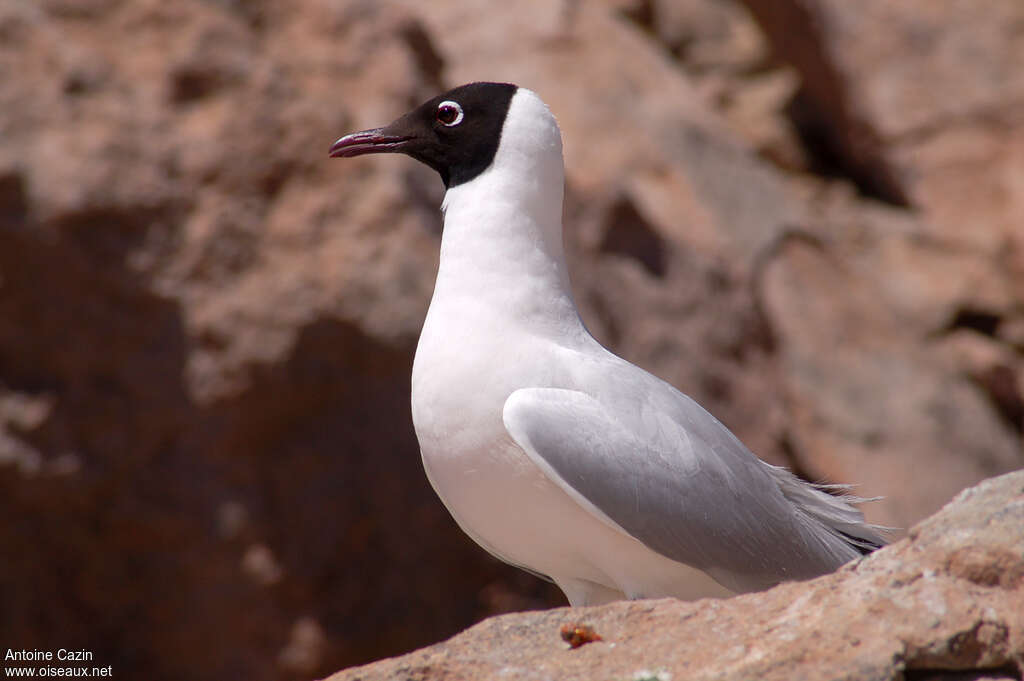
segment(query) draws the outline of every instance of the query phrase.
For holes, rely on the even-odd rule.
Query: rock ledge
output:
[[[785,584],[766,592],[722,600],[683,602],[672,600],[622,602],[598,607],[520,613],[491,618],[442,643],[403,656],[339,672],[327,681],[370,681],[376,679],[624,679],[864,679],[1020,679],[1024,670],[1024,470],[988,480],[963,492],[937,514],[913,528],[906,539],[832,574],[809,582]],[[563,624],[586,621],[602,639],[572,650],[558,635]]]

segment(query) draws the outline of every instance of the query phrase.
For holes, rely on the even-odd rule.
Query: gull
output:
[[[599,604],[624,598],[725,596],[825,574],[886,543],[879,527],[867,524],[851,496],[829,494],[847,487],[814,485],[759,459],[716,418],[675,387],[608,351],[589,334],[572,297],[562,238],[564,167],[560,129],[551,111],[533,91],[507,83],[469,83],[435,97],[384,127],[347,134],[330,147],[331,158],[380,153],[403,153],[438,171],[446,187],[439,270],[412,367],[412,418],[429,482],[463,531],[498,559],[554,581],[573,606]]]

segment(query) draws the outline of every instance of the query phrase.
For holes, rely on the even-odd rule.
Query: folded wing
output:
[[[736,591],[759,590],[785,580],[810,578],[830,571],[862,553],[844,531],[860,527],[870,540],[876,537],[855,508],[754,457],[726,428],[694,402],[680,393],[669,409],[642,404],[634,410],[611,409],[599,399],[580,391],[551,388],[528,388],[515,391],[504,404],[503,419],[507,431],[533,462],[571,497],[599,519],[667,557],[705,571],[724,586]],[[830,513],[843,521],[843,528],[830,525]]]

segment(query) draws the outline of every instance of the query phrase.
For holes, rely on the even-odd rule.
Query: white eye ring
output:
[[[438,105],[436,117],[439,122],[447,127],[453,127],[461,123],[464,117],[464,113],[462,107],[456,102],[449,100],[445,100]],[[442,118],[442,113],[449,114],[451,109],[455,109],[455,117],[449,121]]]

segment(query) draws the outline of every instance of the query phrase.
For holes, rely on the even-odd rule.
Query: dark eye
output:
[[[447,100],[440,103],[437,108],[436,119],[442,124],[448,127],[452,127],[459,124],[463,120],[464,116],[463,109],[457,102]]]

